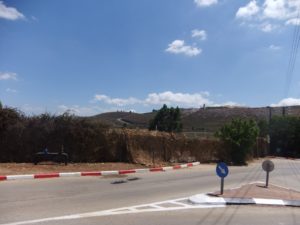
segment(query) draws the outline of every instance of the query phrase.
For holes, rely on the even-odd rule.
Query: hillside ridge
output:
[[[257,121],[264,120],[268,121],[272,116],[300,116],[300,106],[269,107],[234,107],[225,106],[221,107],[209,107],[180,109],[182,114],[183,130],[186,132],[214,132],[226,123],[231,121],[234,118],[238,118],[253,119]],[[156,111],[155,109],[151,112],[143,113],[127,112],[121,111],[104,113],[89,117],[89,119],[106,123],[114,127],[121,127],[136,128],[147,129],[150,120],[154,118]]]

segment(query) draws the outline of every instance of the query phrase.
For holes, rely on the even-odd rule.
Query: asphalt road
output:
[[[228,206],[220,208],[197,208],[187,203],[186,198],[195,194],[211,192],[219,189],[219,179],[215,176],[215,165],[201,165],[197,167],[173,171],[130,175],[131,176],[103,178],[95,177],[60,178],[56,179],[4,181],[0,183],[0,225],[5,224],[17,225],[22,224],[139,224],[161,224],[165,225],[172,224],[268,224],[300,224],[300,208],[284,207],[240,206]],[[270,175],[270,183],[294,189],[300,190],[300,161],[274,159],[275,169]],[[225,182],[225,188],[231,188],[255,181],[264,181],[265,175],[261,168],[261,162],[256,162],[246,167],[230,167],[230,173]],[[113,181],[127,181],[124,183],[112,184]],[[137,180],[130,181],[126,180],[137,176]],[[150,203],[167,201],[160,205]],[[138,205],[144,205],[137,208],[131,208]]]

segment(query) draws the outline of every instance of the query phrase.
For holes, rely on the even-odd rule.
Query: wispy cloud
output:
[[[39,21],[37,17],[33,16],[31,16],[31,19],[34,21]]]
[[[197,38],[200,40],[206,40],[207,38],[207,34],[205,30],[201,30],[195,29],[190,33],[192,33],[192,37]]]
[[[17,80],[17,74],[12,72],[0,72],[0,80]]]
[[[271,45],[269,47],[270,50],[277,51],[281,49],[281,46]]]
[[[96,102],[100,102],[112,105],[121,106],[133,105],[154,106],[160,106],[164,104],[173,106],[186,107],[194,107],[198,108],[200,106],[204,104],[213,106],[230,105],[240,105],[233,102],[227,102],[223,104],[219,104],[215,103],[210,99],[210,95],[208,92],[194,93],[193,94],[187,93],[174,93],[170,91],[167,91],[159,93],[149,93],[145,99],[140,99],[131,97],[129,98],[112,98],[105,95],[95,95],[93,101]]]
[[[228,101],[220,104],[216,103],[215,103],[210,106],[215,107],[223,107],[221,106],[226,107],[241,107],[245,106],[244,104],[240,104],[232,101]]]
[[[195,56],[199,55],[202,51],[200,48],[187,45],[186,45],[184,40],[174,40],[173,42],[169,44],[167,49],[164,51],[174,54],[183,54],[187,56]]]
[[[108,96],[104,95],[95,95],[94,98],[95,101],[101,101],[106,103],[109,104],[120,106],[132,105],[136,104],[141,103],[141,101],[135,98],[130,97],[130,98],[125,99],[119,98],[112,98]]]
[[[199,7],[207,7],[218,3],[218,0],[194,0],[195,4]]]
[[[300,19],[298,18],[295,18],[287,20],[285,24],[288,25],[294,25],[299,26],[300,24]]]
[[[6,92],[11,93],[17,93],[17,90],[9,88],[8,89],[7,87]]]
[[[27,114],[31,114],[36,115],[40,114],[45,113],[47,112],[46,108],[45,108],[38,106],[33,106],[29,104],[25,104],[21,106],[20,105],[20,110]]]
[[[278,26],[267,22],[265,22],[261,24],[260,23],[259,28],[260,30],[267,33],[272,31],[276,29]]]
[[[5,5],[3,1],[0,1],[0,18],[10,20],[26,19],[25,18],[25,16],[15,8],[13,7],[9,7]]]
[[[176,93],[169,91],[157,93],[150,93],[143,99],[136,98],[132,97],[126,98],[113,98],[106,95],[100,94],[94,95],[93,100],[89,104],[84,106],[80,105],[71,105],[63,104],[56,106],[50,110],[45,107],[35,106],[27,104],[20,106],[20,110],[27,114],[32,115],[36,115],[44,113],[51,112],[58,115],[68,112],[75,115],[80,116],[90,116],[106,112],[120,111],[135,112],[137,108],[139,112],[142,109],[148,110],[152,107],[155,108],[160,107],[164,104],[175,107],[177,106],[181,108],[198,108],[203,106],[203,104],[214,107],[217,106],[243,106],[239,104],[231,101],[229,101],[222,103],[215,103],[211,98],[210,93],[206,91],[198,93],[182,93],[178,92]]]

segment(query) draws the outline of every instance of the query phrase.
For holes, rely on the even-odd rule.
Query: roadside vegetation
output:
[[[49,152],[58,152],[63,149],[69,156],[71,162],[128,162],[149,165],[156,165],[163,162],[184,162],[197,160],[206,162],[214,160],[214,152],[218,145],[218,141],[202,140],[192,140],[179,133],[160,132],[135,129],[115,129],[110,127],[99,121],[92,121],[87,118],[77,117],[69,113],[65,113],[61,115],[42,114],[35,116],[27,116],[16,109],[4,107],[0,109],[0,162],[31,162],[35,153],[47,148]]]
[[[248,158],[252,156],[253,148],[259,133],[259,128],[254,120],[250,120],[234,119],[231,123],[224,125],[215,135],[223,141],[225,147],[223,151],[219,152],[219,156],[222,161],[231,162],[237,165],[242,165],[246,164]]]
[[[283,116],[273,116],[270,121],[264,120],[257,121],[249,119],[234,119],[220,128],[214,138],[206,137],[189,137],[181,132],[183,127],[180,108],[169,108],[165,105],[155,113],[154,119],[149,122],[149,131],[141,129],[114,128],[98,120],[92,120],[88,118],[77,117],[67,112],[61,115],[43,114],[29,117],[17,109],[7,107],[0,105],[0,162],[31,162],[34,154],[46,148],[51,152],[58,152],[62,150],[69,154],[70,162],[128,162],[145,164],[149,165],[161,162],[184,162],[196,160],[203,162],[213,162],[221,160],[234,164],[245,164],[249,158],[271,154],[281,156],[300,157],[300,121],[299,117]],[[258,140],[262,140],[264,145],[260,145]],[[270,139],[270,146],[266,143]],[[262,155],[262,150],[266,153]]]
[[[272,118],[269,125],[270,141],[270,148],[271,154],[280,156],[291,157],[300,157],[300,117],[284,116],[277,116]]]
[[[164,104],[162,108],[158,110],[153,120],[150,120],[149,129],[150,130],[155,130],[169,132],[181,132],[182,130],[181,113],[178,107],[174,108],[173,107],[169,108]]]
[[[107,160],[109,157],[105,151],[106,146],[109,145],[108,141],[105,137],[105,133],[108,128],[104,124],[98,123],[91,123],[84,119],[76,117],[67,113],[59,116],[56,116],[48,114],[43,114],[36,116],[28,117],[16,109],[8,108],[0,108],[0,147],[1,151],[0,158],[0,162],[30,162],[34,153],[47,148],[51,151],[56,152],[61,151],[63,147],[70,155],[72,160],[82,162]]]

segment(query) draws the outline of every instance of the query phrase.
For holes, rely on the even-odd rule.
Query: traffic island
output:
[[[285,206],[289,206],[300,207],[300,192],[290,189],[270,184],[267,189],[263,182],[256,182],[232,189],[226,190],[225,189],[223,195],[220,195],[220,192],[216,192],[212,193],[195,195],[190,197],[189,201],[194,204],[208,204],[219,205],[221,204],[226,205],[240,205],[244,204],[249,205],[264,205]]]

